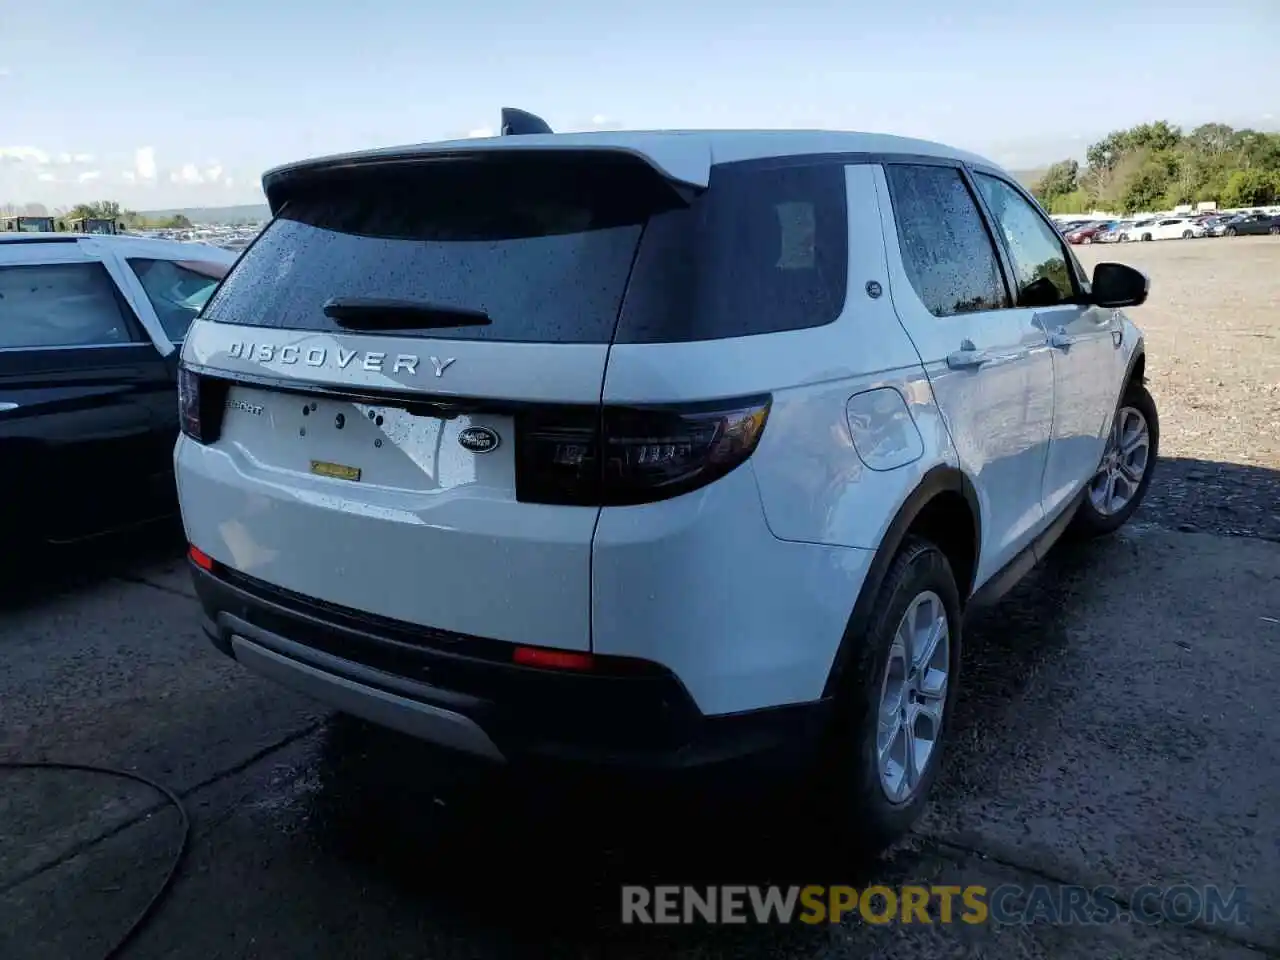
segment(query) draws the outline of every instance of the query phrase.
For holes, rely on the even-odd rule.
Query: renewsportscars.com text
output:
[[[657,924],[823,924],[856,919],[866,923],[967,924],[1021,925],[1034,923],[1094,925],[1120,922],[1146,924],[1247,923],[1247,891],[1242,887],[1145,886],[1125,891],[1109,886],[1042,885],[1026,886],[1009,884],[991,888],[984,886],[811,886],[771,887],[747,886],[692,887],[683,886],[623,886],[620,918],[624,923]]]

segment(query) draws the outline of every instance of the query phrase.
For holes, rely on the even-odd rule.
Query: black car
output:
[[[1280,235],[1280,215],[1272,215],[1264,213],[1252,213],[1241,216],[1230,221],[1225,225],[1224,232],[1226,236],[1249,235]]]
[[[176,375],[178,348],[191,321],[235,259],[234,253],[197,245],[119,236],[0,232],[0,515],[0,539],[12,559],[14,543],[73,541],[162,516],[176,509],[171,453],[178,433]]]

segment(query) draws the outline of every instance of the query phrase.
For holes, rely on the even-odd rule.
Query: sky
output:
[[[518,106],[544,116],[554,129],[821,128],[888,132],[937,140],[984,154],[1012,170],[1029,169],[1074,154],[1111,130],[1161,118],[1188,127],[1207,121],[1280,129],[1280,0],[1076,0],[1070,4],[1013,0],[897,0],[869,3],[852,0],[542,0],[205,0],[0,0],[0,202],[62,204],[109,198],[138,210],[260,202],[260,174],[275,164],[334,152],[484,134],[497,125],[501,106]]]

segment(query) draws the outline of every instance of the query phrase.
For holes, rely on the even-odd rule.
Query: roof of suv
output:
[[[284,181],[296,175],[328,169],[451,154],[459,155],[496,150],[535,151],[562,150],[595,150],[641,156],[670,179],[699,187],[707,186],[713,164],[755,159],[828,154],[899,154],[945,158],[992,167],[998,166],[978,155],[929,141],[874,133],[809,130],[697,130],[693,131],[603,131],[555,134],[537,134],[465,139],[376,149],[309,159],[273,168],[263,175],[263,186],[274,211],[279,202]]]

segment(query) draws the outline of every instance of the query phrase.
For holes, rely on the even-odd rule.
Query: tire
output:
[[[1269,228],[1269,234],[1273,236],[1280,236],[1280,226],[1273,226]]]
[[[951,567],[945,555],[932,542],[909,536],[900,548],[880,588],[867,629],[838,694],[837,717],[819,775],[823,790],[823,818],[828,820],[834,837],[862,854],[877,854],[907,832],[921,813],[938,771],[958,687],[962,620],[959,593]],[[908,793],[894,800],[882,780],[879,720],[884,694],[892,695],[890,666],[901,668],[906,662],[895,655],[899,648],[896,639],[908,611],[922,612],[926,604],[932,616],[945,614],[947,651],[935,648],[935,667],[947,664],[941,695],[909,703],[913,712],[935,702],[940,707],[940,718],[935,724],[923,711],[916,716],[916,732],[932,730],[932,745]],[[888,741],[891,755],[903,745],[903,713],[895,709],[896,736]]]
[[[1085,245],[1089,245],[1093,243],[1093,239],[1090,237],[1084,237],[1080,242]]]
[[[1158,456],[1159,422],[1157,407],[1145,386],[1140,383],[1129,383],[1113,418],[1112,430],[1099,468],[1087,485],[1084,496],[1072,521],[1073,532],[1086,538],[1108,535],[1123,526],[1139,507],[1149,487]],[[1139,478],[1133,481],[1134,454],[1129,454],[1129,471],[1117,465],[1126,458],[1114,454],[1117,432],[1133,438],[1134,414],[1140,418],[1145,431],[1146,447]],[[1108,482],[1115,488],[1114,476],[1129,486],[1122,503],[1104,507]],[[1109,468],[1108,463],[1117,464]]]
[[[1234,237],[1238,235],[1238,231],[1234,227],[1226,229],[1225,235],[1229,237]]]
[[[1141,241],[1146,242],[1152,241],[1152,235],[1149,233],[1145,233],[1140,237]]]
[[[1182,239],[1190,239],[1194,237],[1193,231],[1187,230],[1182,233]]]

